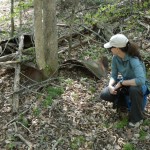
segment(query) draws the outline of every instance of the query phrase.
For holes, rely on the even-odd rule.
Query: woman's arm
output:
[[[129,79],[129,83],[127,81],[123,84],[127,85],[126,84],[131,84],[132,87],[132,85],[135,86],[139,86],[144,85],[146,81],[146,77],[145,70],[144,70],[142,62],[137,58],[132,58],[130,61],[131,66],[133,71],[135,75],[134,81],[131,81],[131,83]],[[133,85],[134,83],[135,81],[135,85]]]
[[[119,81],[115,86],[115,90],[116,90],[121,87],[124,86],[136,86],[136,84],[135,79],[130,79],[132,80],[124,80],[120,83]]]

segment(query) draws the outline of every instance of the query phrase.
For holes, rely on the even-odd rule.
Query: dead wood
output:
[[[30,107],[30,108],[24,111],[18,115],[18,116],[11,120],[4,126],[3,127],[2,129],[7,129],[8,126],[17,120],[18,120],[18,118],[22,115],[26,114],[31,108],[32,104]]]
[[[27,140],[20,134],[15,134],[14,136],[19,138],[29,147],[28,150],[32,150],[33,148],[33,144]]]
[[[83,71],[84,73],[97,78],[97,79],[101,79],[101,77],[105,77],[107,72],[107,67],[108,65],[106,61],[109,61],[105,58],[104,60],[104,58],[99,61],[98,62],[90,60],[68,60],[63,63],[60,68],[61,69],[65,68],[69,70],[73,69],[77,69]]]
[[[1,57],[3,55],[14,53],[16,51],[18,51],[19,43],[19,37],[13,37],[13,38],[3,41],[0,42],[0,46],[2,49]],[[29,47],[34,47],[34,37],[31,33],[31,35],[25,35],[27,34],[21,36],[23,36],[24,37],[23,44],[24,42],[23,49],[31,48]]]
[[[23,123],[16,121],[17,124],[19,124],[24,128],[32,135],[34,135],[32,133]]]
[[[56,150],[55,149],[60,142],[62,141],[62,137],[60,137],[56,142],[52,148],[52,150]]]
[[[0,65],[3,66],[11,65],[18,64],[20,62],[18,61],[8,61],[4,62],[0,62]]]
[[[14,59],[17,55],[18,54],[15,53],[11,54],[0,57],[0,62],[8,61]]]
[[[61,23],[62,24],[57,24],[57,26],[62,27],[67,27],[68,29],[69,25]]]
[[[77,37],[81,35],[78,33],[85,34],[87,33],[87,30],[84,29],[78,32],[73,32],[72,34],[72,38],[76,38]],[[66,34],[68,35],[64,35],[60,37],[59,36],[58,43],[61,44],[61,42],[65,40],[69,41],[70,35],[71,34]]]
[[[150,16],[149,15],[145,15],[145,14],[141,12],[137,12],[143,17],[144,17],[144,19],[150,20]]]
[[[33,92],[34,93],[31,89],[37,88],[36,89],[38,88],[36,87],[40,87],[41,88],[45,86],[50,85],[52,81],[59,79],[57,78],[50,78],[41,82],[37,82],[25,87],[23,87],[17,91],[13,91],[15,92],[9,94],[8,96],[10,96],[16,93],[19,94],[32,93]]]
[[[15,71],[14,86],[14,92],[18,91],[20,89],[19,84],[20,86],[20,73],[21,67],[19,63],[15,65]],[[19,94],[18,93],[14,93],[13,96],[13,111],[14,113],[18,112],[19,104]],[[20,38],[19,49],[18,53],[19,57],[19,61],[21,61],[22,52],[21,52],[23,48],[24,42],[23,44],[24,38],[24,36],[21,36]]]
[[[84,25],[81,26],[93,33],[103,41],[106,42],[108,41],[102,36],[99,35],[101,34],[99,34],[93,30]]]
[[[147,35],[149,33],[150,29],[150,25],[142,22],[139,20],[137,20],[140,25],[144,26],[147,30]]]
[[[74,49],[87,43],[91,40],[89,39],[87,40],[82,41],[79,43],[75,43],[77,44],[72,45],[72,49]],[[69,47],[66,48],[58,52],[58,54],[62,53],[69,50]]]

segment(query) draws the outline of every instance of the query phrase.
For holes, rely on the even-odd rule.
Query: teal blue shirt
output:
[[[111,77],[116,81],[117,81],[118,75],[119,74],[121,74],[124,80],[136,79],[135,80],[137,86],[145,85],[146,81],[146,76],[145,65],[136,57],[132,57],[128,55],[125,56],[124,59],[122,59],[119,57],[115,55],[114,54],[112,61],[112,70]]]

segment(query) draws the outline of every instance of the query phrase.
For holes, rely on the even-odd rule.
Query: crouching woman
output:
[[[107,87],[102,90],[100,97],[101,99],[112,102],[115,102],[118,97],[119,91],[122,87],[126,88],[128,92],[127,96],[131,103],[129,114],[129,126],[132,127],[138,127],[142,122],[144,118],[143,113],[143,101],[145,97],[148,93],[148,89],[146,85],[146,74],[145,67],[141,59],[141,57],[140,53],[137,48],[134,44],[130,42],[126,36],[122,34],[116,34],[110,38],[110,41],[104,45],[104,49],[105,48],[109,49],[112,53],[113,55],[111,67],[111,75],[110,79],[109,84]],[[122,102],[120,107],[125,107],[127,106],[126,102]],[[118,75],[122,76],[122,80],[118,80]]]

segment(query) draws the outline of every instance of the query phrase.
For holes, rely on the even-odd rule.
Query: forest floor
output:
[[[4,68],[0,68],[0,150],[77,150],[150,150],[150,96],[148,99],[148,103],[145,110],[146,118],[141,126],[137,128],[128,128],[128,112],[123,114],[118,114],[115,109],[112,108],[112,103],[103,101],[99,97],[101,90],[108,84],[109,78],[109,71],[106,77],[102,77],[101,79],[97,79],[94,75],[88,74],[81,69],[60,70],[58,77],[54,79],[50,79],[45,83],[37,84],[31,88],[28,88],[35,83],[27,83],[22,77],[20,87],[25,90],[19,95],[20,104],[19,102],[19,111],[16,115],[12,113],[13,86],[14,84],[14,71],[8,71]],[[3,7],[3,11],[6,13],[5,7]],[[9,25],[4,28],[7,29]],[[76,54],[75,50],[74,54]]]
[[[122,115],[115,112],[117,111],[112,108],[112,103],[107,102],[100,100],[99,95],[102,89],[108,82],[107,78],[102,78],[101,80],[97,80],[93,77],[87,76],[82,71],[68,71],[60,72],[59,78],[57,80],[51,81],[43,89],[40,85],[35,87],[35,89],[23,89],[28,93],[20,95],[19,113],[15,115],[12,112],[12,93],[9,91],[13,91],[14,73],[5,74],[1,76],[0,115],[0,149],[3,150],[11,149],[20,150],[25,150],[32,146],[36,150],[52,150],[56,149],[61,150],[65,150],[69,149],[76,150],[120,150],[126,147],[130,147],[127,150],[132,147],[129,143],[133,145],[136,150],[149,150],[150,144],[150,119],[149,115],[141,126],[137,128],[128,128],[127,113]],[[148,101],[145,113],[150,114],[150,105]]]

